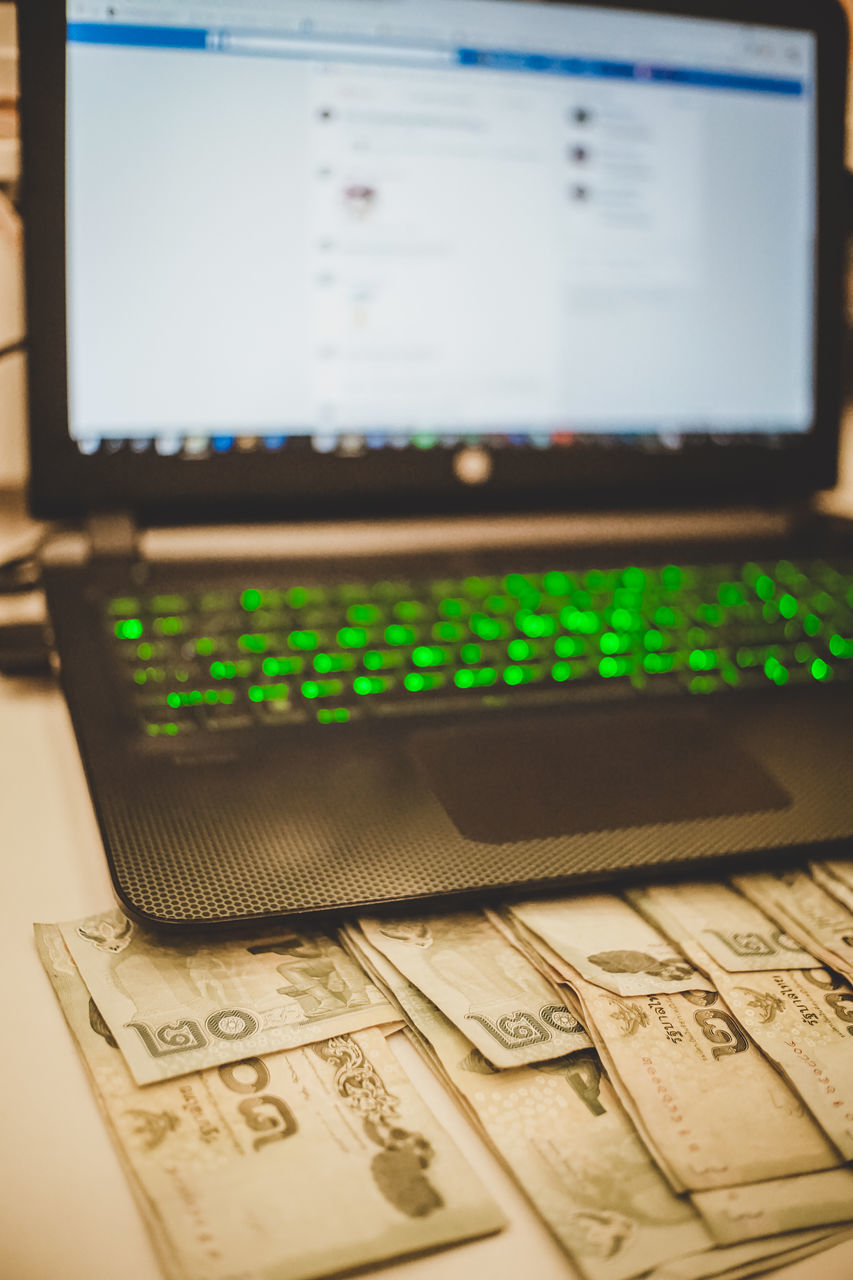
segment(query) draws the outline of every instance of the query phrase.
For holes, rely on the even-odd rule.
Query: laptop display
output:
[[[164,452],[285,447],[291,437],[308,438],[315,450],[379,448],[414,440],[434,448],[491,435],[550,449],[560,435],[653,437],[677,448],[686,433],[772,435],[809,431],[814,417],[815,43],[812,33],[596,9],[449,0],[284,3],[279,6],[72,0],[68,33],[69,429],[82,452],[123,442]]]
[[[500,0],[284,0],[277,4],[70,0],[63,48],[65,188],[51,230],[64,229],[66,294],[44,300],[68,360],[64,387],[34,390],[53,445],[34,450],[35,502],[98,506],[105,489],[136,509],[217,504],[216,515],[285,497],[294,505],[350,502],[357,488],[374,507],[585,503],[697,492],[703,500],[750,495],[830,482],[834,409],[831,341],[817,344],[818,314],[838,307],[832,257],[829,208],[818,208],[818,169],[838,143],[837,125],[819,117],[817,37],[778,7],[778,25],[595,5],[562,5]]]

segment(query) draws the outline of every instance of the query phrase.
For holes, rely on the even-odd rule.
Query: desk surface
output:
[[[0,964],[8,979],[4,997],[6,1046],[0,1057],[0,1101],[5,1158],[0,1173],[0,1274],[14,1280],[159,1280],[161,1273],[79,1059],[33,945],[32,922],[72,919],[111,905],[112,895],[99,837],[64,703],[52,682],[13,682],[0,678],[0,814],[2,818],[2,869],[0,873]],[[511,1225],[500,1236],[374,1273],[383,1280],[464,1280],[474,1272],[496,1280],[570,1280],[576,1273],[510,1180],[408,1044],[398,1047],[404,1065],[503,1209]],[[775,1274],[783,1280],[849,1280],[853,1274],[853,1241]],[[13,549],[0,510],[0,552]]]

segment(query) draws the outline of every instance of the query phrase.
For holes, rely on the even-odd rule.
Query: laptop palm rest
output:
[[[669,706],[656,713],[644,708],[617,709],[613,706],[534,716],[472,727],[421,731],[413,736],[409,746],[419,768],[461,835],[471,840],[495,844],[662,823],[719,817],[786,808],[792,799],[716,717],[697,709]]]

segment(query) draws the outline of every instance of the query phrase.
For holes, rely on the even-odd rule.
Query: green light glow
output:
[[[721,585],[718,589],[718,599],[721,605],[728,607],[734,607],[744,603],[744,597],[739,587],[733,583],[727,583]]]
[[[176,616],[156,617],[153,624],[155,630],[164,636],[174,636],[182,633],[184,629],[184,620]]]
[[[178,613],[188,611],[190,607],[189,601],[183,596],[178,594],[160,593],[151,598],[149,606],[152,612],[159,613]]]
[[[141,660],[146,661],[150,660],[153,655],[153,649],[150,643],[142,643],[137,648],[137,657]]]
[[[756,580],[753,588],[756,594],[761,600],[766,602],[771,600],[775,593],[775,585],[772,578],[763,573]]]
[[[787,619],[791,619],[795,617],[799,609],[798,601],[790,593],[785,593],[778,602],[778,608],[781,615]]]
[[[384,692],[394,683],[388,678],[364,676],[357,676],[353,681],[353,691],[360,696],[376,694]]]
[[[263,674],[269,677],[300,673],[304,666],[304,660],[300,657],[277,658],[267,657],[263,659],[262,668]]]
[[[646,574],[639,568],[632,567],[625,570],[622,575],[622,582],[625,587],[634,590],[642,591],[646,583]]]
[[[404,685],[407,691],[412,692],[428,691],[442,686],[445,682],[445,676],[438,672],[426,673],[414,672],[406,675]]]
[[[830,639],[828,646],[831,654],[835,657],[848,659],[853,657],[853,639],[847,639],[838,634],[833,634]]]
[[[675,658],[673,654],[648,653],[643,660],[643,668],[649,674],[663,674],[672,671],[675,665]]]
[[[350,713],[347,708],[340,707],[336,708],[323,708],[318,710],[317,715],[317,721],[322,724],[339,723],[345,723],[349,721],[350,717]]]
[[[419,667],[431,667],[443,665],[449,661],[451,656],[449,651],[439,646],[417,646],[411,656],[412,663]]]
[[[556,630],[556,621],[549,615],[540,615],[532,613],[526,615],[518,625],[523,634],[531,638],[537,638],[551,636]]]
[[[344,653],[318,653],[313,660],[314,670],[321,674],[326,674],[334,672],[352,670],[355,666],[356,660],[353,655]]]
[[[387,644],[394,645],[406,645],[415,643],[417,639],[417,634],[414,628],[397,624],[392,624],[385,628],[384,637]]]
[[[115,623],[115,633],[118,639],[137,640],[143,635],[143,625],[141,620],[137,618],[133,618]]]
[[[248,698],[255,703],[273,701],[283,701],[287,699],[289,694],[289,686],[283,683],[269,685],[253,685],[248,688]]]
[[[570,580],[565,573],[558,571],[551,571],[545,574],[543,582],[544,589],[546,593],[552,596],[559,597],[564,596],[570,590],[571,584]]]
[[[298,609],[303,607],[307,601],[307,591],[302,587],[292,587],[285,592],[285,599],[287,603],[291,608]]]
[[[537,647],[530,641],[519,639],[515,639],[510,641],[507,647],[507,655],[513,662],[521,662],[537,657]]]
[[[808,613],[803,621],[803,629],[808,636],[813,637],[819,634],[822,628],[821,620],[813,613]]]
[[[202,637],[197,640],[195,645],[196,653],[200,656],[210,656],[214,650],[214,642],[212,638],[208,637]]]
[[[260,607],[262,600],[261,594],[258,590],[252,589],[247,589],[242,592],[240,599],[242,608],[247,612],[254,612]]]
[[[445,598],[440,601],[438,608],[439,612],[446,618],[451,619],[460,617],[467,608],[467,603],[458,598]]]
[[[301,687],[303,696],[310,699],[320,697],[339,696],[343,690],[343,685],[342,681],[335,679],[318,681],[304,681]]]
[[[456,623],[448,621],[441,621],[434,624],[432,630],[433,637],[437,640],[453,643],[461,640],[465,633],[464,627]]]
[[[319,639],[316,632],[305,630],[298,630],[290,633],[287,642],[289,648],[305,651],[316,649],[319,643]]]
[[[238,637],[238,647],[242,650],[258,654],[264,653],[268,647],[269,643],[269,637],[261,634],[244,634]]]
[[[810,667],[810,672],[814,679],[821,681],[827,680],[831,676],[832,672],[828,664],[820,658],[815,658]]]
[[[554,651],[556,656],[560,658],[569,658],[582,656],[586,651],[586,642],[577,637],[573,636],[560,636],[555,639],[554,644]]]
[[[677,590],[681,587],[682,581],[682,571],[678,566],[672,565],[668,565],[661,571],[661,581],[664,587],[668,590]]]
[[[109,601],[107,605],[107,611],[110,615],[127,617],[139,613],[141,607],[138,599],[127,597],[121,597]]]
[[[481,613],[472,614],[470,625],[472,631],[482,639],[489,641],[500,638],[506,631],[506,624]]]
[[[350,623],[369,626],[374,624],[380,620],[381,616],[380,610],[376,605],[368,603],[352,605],[347,610],[347,618]]]
[[[393,669],[403,664],[403,654],[398,651],[367,650],[361,659],[365,669],[371,670]]]
[[[423,605],[417,601],[400,601],[394,605],[393,610],[394,615],[402,622],[412,622],[417,621],[422,617],[424,610]]]
[[[347,626],[340,629],[337,633],[337,642],[344,648],[360,648],[364,646],[368,643],[368,633],[363,627],[357,627]]]
[[[480,645],[472,643],[465,643],[460,650],[460,657],[462,661],[468,664],[476,664],[482,661],[483,655],[483,651]]]

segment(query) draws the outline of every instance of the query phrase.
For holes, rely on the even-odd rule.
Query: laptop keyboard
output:
[[[107,621],[144,735],[156,738],[264,724],[341,726],[364,718],[547,704],[570,700],[672,693],[703,695],[776,686],[828,684],[853,676],[853,564],[784,561],[768,564],[639,567],[542,572],[419,581],[349,582],[337,585],[303,582],[230,591],[218,589],[110,598],[106,605]]]

